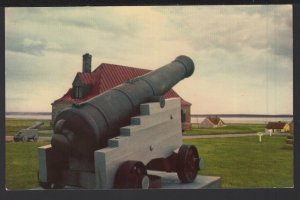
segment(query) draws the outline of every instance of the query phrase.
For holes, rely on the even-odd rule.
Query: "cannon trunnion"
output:
[[[158,69],[124,83],[89,100],[62,111],[55,120],[54,131],[50,145],[39,148],[39,180],[43,188],[55,188],[68,185],[86,188],[106,189],[115,188],[155,188],[160,186],[159,177],[147,174],[147,170],[157,170],[169,172],[177,172],[179,179],[183,182],[192,182],[195,178],[199,169],[199,163],[200,159],[196,147],[188,145],[182,145],[181,130],[180,99],[163,100],[162,96],[181,80],[192,75],[194,68],[194,62],[187,56],[179,56],[172,62]]]

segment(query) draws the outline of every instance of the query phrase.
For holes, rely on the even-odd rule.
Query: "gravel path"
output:
[[[51,140],[51,137],[47,136],[40,136],[38,140],[38,141],[42,141]],[[5,140],[6,142],[13,141],[13,136],[5,136]]]

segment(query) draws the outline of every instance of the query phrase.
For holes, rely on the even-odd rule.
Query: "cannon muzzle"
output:
[[[178,56],[174,61],[164,66],[139,77],[130,80],[116,87],[90,99],[82,103],[74,105],[70,108],[63,111],[56,117],[54,124],[54,134],[51,143],[54,150],[75,158],[93,159],[93,151],[106,147],[108,139],[115,137],[119,134],[119,129],[124,126],[129,125],[131,117],[139,113],[139,105],[143,103],[150,102],[154,99],[159,99],[176,84],[181,80],[192,75],[194,71],[194,63],[188,56]]]

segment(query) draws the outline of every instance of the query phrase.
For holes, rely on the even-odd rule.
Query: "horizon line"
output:
[[[214,113],[210,114],[191,114],[191,117],[199,117],[216,116],[220,116],[224,117],[229,116],[227,117],[240,116],[266,116],[270,117],[274,116],[289,117],[293,117],[293,114],[244,114],[246,113],[238,114],[217,114]],[[8,111],[4,113],[7,114],[52,114],[52,112],[46,111],[38,112],[24,111],[26,112]]]

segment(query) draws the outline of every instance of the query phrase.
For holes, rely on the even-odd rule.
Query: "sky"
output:
[[[192,58],[195,64],[195,71],[192,76],[179,82],[173,89],[192,104],[191,114],[293,114],[293,66],[292,5],[254,5],[228,6],[179,6],[109,7],[27,8],[5,8],[5,81],[6,111],[35,112],[51,112],[51,103],[65,94],[71,86],[76,73],[82,70],[82,55],[86,53],[92,54],[92,70],[102,63],[108,63],[143,68],[152,70],[169,63],[180,55],[186,55]]]

